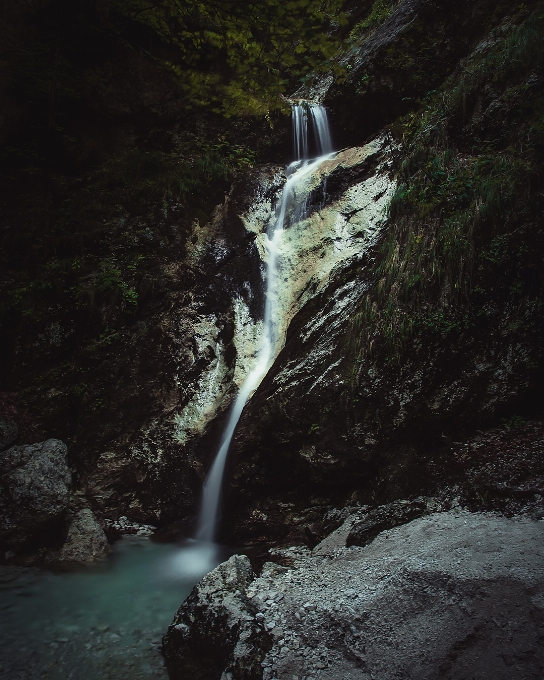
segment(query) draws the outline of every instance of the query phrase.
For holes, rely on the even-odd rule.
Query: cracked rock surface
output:
[[[69,490],[72,478],[67,463],[67,447],[61,440],[49,439],[43,442],[31,445],[13,446],[0,454],[0,539],[8,544],[16,545],[34,537],[37,533],[62,517],[69,504]]]
[[[544,662],[544,522],[521,518],[510,519],[492,514],[452,511],[428,515],[383,532],[365,547],[344,547],[354,518],[335,532],[337,541],[328,538],[328,549],[292,548],[280,551],[293,564],[290,568],[267,562],[259,578],[251,578],[250,568],[244,558],[236,556],[207,576],[183,605],[164,640],[171,678],[194,677],[212,679],[319,680],[467,679],[522,680],[542,677]],[[172,665],[171,658],[181,659],[182,640],[196,639],[210,651],[200,661],[209,665],[194,676],[186,664]],[[267,651],[258,667],[253,653],[249,671],[242,663],[245,641],[241,638],[251,629],[256,641],[271,641],[259,648]],[[231,652],[223,656],[223,664],[212,664],[213,650],[227,642]],[[230,581],[228,576],[238,563],[242,566]],[[176,639],[172,632],[181,625],[185,627]]]

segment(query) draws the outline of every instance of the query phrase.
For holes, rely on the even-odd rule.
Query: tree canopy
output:
[[[342,8],[344,0],[254,0],[107,0],[108,6],[117,14],[152,31],[167,49],[155,51],[155,56],[176,73],[183,87],[188,106],[207,105],[224,114],[264,114],[280,105],[280,95],[295,87],[311,73],[335,68],[331,60],[337,54],[339,45],[338,31],[348,21]]]

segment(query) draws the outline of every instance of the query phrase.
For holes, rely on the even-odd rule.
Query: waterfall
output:
[[[326,156],[332,152],[332,143],[326,109],[321,106],[310,106],[309,110],[315,130],[316,137],[319,148],[319,156]]]
[[[295,196],[294,187],[301,179],[310,174],[332,153],[332,146],[326,111],[323,107],[314,104],[294,105],[292,111],[294,149],[297,160],[286,169],[287,178],[275,218],[271,219],[267,227],[266,249],[268,253],[266,271],[266,298],[262,333],[257,363],[245,380],[231,408],[225,428],[222,435],[220,446],[204,484],[198,527],[196,535],[198,541],[213,542],[216,531],[224,470],[230,444],[235,430],[245,405],[268,371],[279,349],[280,341],[278,329],[278,275],[280,266],[278,262],[278,253],[283,231],[288,227],[289,213],[296,222],[305,211],[306,195],[302,198]],[[308,115],[310,116],[320,156],[311,162],[308,157]]]
[[[301,105],[292,107],[293,144],[296,158],[298,160],[307,158],[308,154],[308,122],[306,110]]]

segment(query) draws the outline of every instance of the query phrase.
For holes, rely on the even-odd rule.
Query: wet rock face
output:
[[[191,272],[182,280],[179,265],[171,267],[167,304],[153,320],[154,345],[140,346],[136,356],[131,355],[132,371],[139,371],[146,360],[153,362],[154,379],[145,395],[147,406],[127,393],[119,394],[121,420],[128,423],[134,416],[129,407],[133,401],[144,422],[139,432],[128,440],[128,431],[108,442],[108,449],[98,452],[84,477],[85,492],[100,508],[103,516],[115,518],[127,512],[133,522],[163,522],[189,515],[197,507],[201,484],[221,431],[221,423],[232,398],[255,363],[258,352],[264,306],[263,277],[268,252],[265,246],[267,224],[274,218],[285,177],[282,167],[264,166],[237,180],[224,204],[217,207],[212,220],[206,224],[194,223],[184,266]],[[376,241],[384,221],[384,210],[395,186],[389,175],[391,156],[391,141],[385,135],[360,148],[346,149],[324,164],[298,189],[311,195],[303,220],[290,222],[283,236],[279,255],[284,279],[278,291],[281,314],[278,324],[280,335],[286,335],[289,323],[307,303],[327,289],[330,281],[352,263],[360,261]],[[350,285],[333,298],[339,313],[347,317],[359,292]],[[190,288],[186,293],[179,286]]]
[[[193,680],[246,679],[256,680],[262,678],[261,661],[272,644],[259,618],[255,618],[255,608],[247,598],[246,590],[255,576],[248,558],[244,556],[235,555],[204,577],[178,611],[163,641],[163,650],[171,678],[182,680],[189,677]]]
[[[495,328],[467,332],[446,341],[414,342],[406,350],[400,364],[394,365],[380,353],[362,369],[356,354],[357,328],[353,323],[368,285],[364,271],[372,272],[372,251],[367,259],[351,268],[335,270],[328,287],[305,305],[291,322],[285,346],[243,415],[231,456],[232,471],[226,495],[231,519],[227,532],[246,541],[257,532],[252,513],[261,512],[268,516],[268,537],[283,541],[289,529],[278,518],[272,506],[291,501],[309,506],[312,495],[331,499],[344,492],[343,504],[348,504],[350,493],[358,493],[360,502],[372,504],[414,495],[434,493],[448,475],[460,475],[451,468],[457,461],[443,452],[455,442],[461,443],[471,430],[496,424],[502,417],[523,408],[530,385],[525,363],[531,348],[509,341]],[[534,492],[542,494],[542,482],[534,479]],[[513,451],[520,473],[526,468]],[[437,470],[443,460],[446,466],[442,475]],[[434,458],[438,466],[433,470],[429,464]]]
[[[67,447],[61,440],[50,439],[40,443],[31,445],[15,446],[0,453],[0,508],[1,522],[0,539],[9,545],[17,545],[35,537],[40,530],[45,529],[62,516],[69,504],[69,490],[71,483],[71,474],[66,463]]]
[[[78,512],[69,527],[67,538],[61,550],[60,557],[61,561],[86,562],[91,562],[105,556],[109,550],[109,545],[105,534],[92,512],[88,507]]]
[[[310,199],[305,217],[287,228],[280,250],[280,275],[286,280],[281,292],[280,306],[284,315],[281,326],[285,334],[285,345],[257,392],[247,405],[241,420],[238,439],[231,453],[234,462],[236,495],[238,500],[265,486],[267,496],[274,490],[278,476],[287,485],[296,483],[302,476],[313,482],[322,479],[338,481],[354,474],[361,449],[347,446],[336,431],[329,431],[336,444],[327,450],[315,444],[321,433],[321,412],[335,404],[342,409],[348,382],[347,375],[351,369],[351,358],[346,348],[351,321],[368,286],[364,272],[386,224],[387,207],[397,184],[391,176],[391,163],[395,148],[387,136],[381,136],[363,147],[346,149],[322,164],[306,186]]]
[[[317,97],[330,107],[339,144],[358,143],[411,109],[415,99],[436,88],[487,31],[490,15],[495,19],[511,12],[511,3],[482,0],[465,3],[452,3],[447,0],[402,0],[379,26],[362,33],[359,45],[346,57],[349,68],[347,82],[343,84],[333,83],[332,78],[327,82],[316,85],[305,92],[302,87],[299,96]],[[352,111],[355,106],[358,116],[353,116]]]
[[[205,224],[194,221],[186,259],[174,252],[164,271],[163,297],[157,305],[147,307],[145,321],[140,322],[142,337],[135,345],[122,350],[123,356],[111,358],[112,371],[117,372],[124,362],[133,385],[129,390],[122,384],[111,392],[111,411],[116,413],[115,427],[104,446],[105,431],[97,438],[77,441],[85,449],[77,463],[83,468],[82,490],[102,516],[112,519],[128,514],[130,521],[159,523],[190,516],[197,504],[204,469],[212,452],[203,455],[195,450],[196,443],[206,431],[211,421],[224,412],[237,385],[245,375],[261,308],[260,291],[262,284],[259,255],[242,224],[235,218],[234,199],[218,206],[211,221]],[[86,422],[85,435],[91,430]]]
[[[262,662],[262,680],[288,680],[310,678],[317,680],[390,680],[401,677],[435,680],[445,677],[458,680],[470,677],[529,680],[540,676],[544,667],[544,653],[540,641],[544,631],[544,523],[463,512],[450,512],[430,515],[381,533],[369,546],[348,548],[339,544],[332,550],[294,548],[282,551],[291,558],[291,568],[268,563],[259,578],[249,581],[238,597],[245,600],[273,642]],[[208,665],[208,675],[192,675],[190,665],[179,666],[176,677],[229,678],[230,668]],[[214,596],[206,615],[221,617],[222,598],[231,598],[231,588],[223,586]],[[190,640],[196,630],[202,632],[202,615],[195,611],[194,623],[185,618],[185,637]],[[259,677],[242,669],[231,675],[238,680]],[[235,630],[223,619],[224,636],[231,635]],[[207,656],[218,637],[208,636]],[[180,641],[171,637],[169,655]]]

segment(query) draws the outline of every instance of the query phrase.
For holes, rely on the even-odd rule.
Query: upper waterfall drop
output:
[[[287,178],[275,217],[268,222],[265,246],[268,255],[266,263],[266,289],[263,327],[256,364],[243,383],[230,411],[219,448],[203,487],[203,493],[196,536],[197,541],[214,542],[217,527],[223,477],[229,448],[235,430],[245,405],[268,371],[281,347],[281,336],[278,316],[280,309],[278,284],[281,267],[280,246],[283,231],[289,226],[289,215],[296,222],[305,211],[306,195],[298,196],[294,190],[298,182],[312,173],[325,160],[331,157],[332,146],[326,110],[317,104],[299,104],[292,107],[294,150],[298,159],[286,169]],[[310,118],[320,156],[312,161],[308,157],[309,150],[308,117]]]
[[[293,141],[295,156],[295,160],[302,161],[309,159],[309,152],[308,117],[310,117],[319,153],[319,157],[332,153],[332,142],[326,109],[320,105],[305,102],[298,104],[292,106]]]
[[[308,121],[305,109],[301,105],[292,106],[293,143],[296,160],[301,160],[307,158],[308,154]]]
[[[319,153],[320,157],[329,155],[333,151],[327,112],[324,107],[317,105],[310,105],[309,110],[312,120],[319,149]]]

